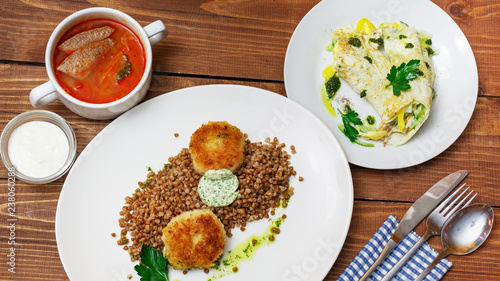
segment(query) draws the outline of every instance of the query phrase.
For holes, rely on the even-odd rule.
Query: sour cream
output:
[[[27,176],[35,178],[41,178],[49,176],[57,172],[64,166],[69,154],[69,142],[64,132],[57,126],[51,123],[43,121],[31,121],[17,127],[10,136],[8,143],[8,152],[11,163],[15,167],[17,171]]]

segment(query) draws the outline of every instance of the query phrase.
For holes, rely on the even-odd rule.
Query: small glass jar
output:
[[[33,110],[31,111],[25,112],[13,118],[6,126],[2,132],[0,139],[1,143],[0,152],[2,161],[9,172],[14,172],[16,177],[23,182],[34,184],[45,184],[56,180],[63,176],[70,169],[76,158],[77,146],[75,133],[69,123],[63,118],[57,114],[46,110]],[[68,142],[69,150],[65,161],[61,168],[55,172],[49,175],[40,177],[36,177],[25,174],[15,168],[9,156],[9,141],[14,131],[22,125],[32,121],[42,121],[50,123],[62,130]]]

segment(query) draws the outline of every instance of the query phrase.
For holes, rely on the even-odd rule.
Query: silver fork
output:
[[[382,279],[381,281],[389,281],[397,274],[402,266],[406,264],[406,263],[430,237],[440,234],[443,226],[446,221],[462,204],[474,191],[470,191],[458,204],[457,202],[467,191],[470,188],[468,187],[448,205],[448,202],[466,185],[464,184],[438,206],[436,208],[428,217],[426,223],[426,232],[416,243],[389,271]],[[462,207],[462,208],[469,205],[476,196],[476,192]],[[453,207],[453,209],[449,209]]]

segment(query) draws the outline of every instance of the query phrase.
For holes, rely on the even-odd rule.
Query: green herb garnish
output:
[[[380,46],[384,45],[384,41],[383,38],[370,38],[369,41],[370,42],[378,44]]]
[[[338,128],[348,137],[350,141],[362,146],[369,147],[374,147],[375,144],[362,142],[358,140],[359,132],[356,128],[364,125],[360,118],[359,120],[358,114],[353,110],[350,107],[346,106],[343,113],[341,110],[337,109],[340,114],[341,114],[342,118],[343,124],[338,124]]]
[[[141,281],[168,281],[168,273],[166,268],[167,264],[166,260],[161,251],[156,251],[153,247],[143,244],[141,249],[140,256],[140,264],[134,267],[137,272],[140,277],[141,275]]]
[[[401,95],[401,91],[405,91],[411,88],[409,81],[416,79],[418,76],[417,72],[420,64],[420,60],[413,59],[407,63],[403,63],[397,68],[393,65],[390,71],[386,77],[391,83],[384,87],[387,88],[393,85],[393,94],[397,96]]]
[[[368,56],[363,57],[371,64],[373,63],[373,60]]]
[[[123,56],[125,60],[125,64],[119,72],[116,77],[118,83],[126,77],[130,75],[131,73],[131,64],[128,59],[128,58],[124,53]]]
[[[355,37],[351,37],[351,39],[350,37],[348,42],[350,42],[348,43],[355,47],[359,47],[357,48],[361,47],[361,43],[360,39]]]
[[[409,49],[414,48],[414,44],[411,43],[407,43],[405,46],[405,48]]]
[[[374,116],[370,115],[368,115],[366,119],[367,123],[370,125],[374,125],[376,121]]]
[[[332,100],[340,88],[341,84],[341,82],[338,76],[337,75],[333,75],[325,84],[325,88],[327,96],[329,100]]]
[[[350,110],[345,113],[344,114],[341,110],[337,109],[340,114],[342,118],[343,124],[343,130],[341,130],[349,139],[351,142],[355,142],[359,134],[358,130],[352,125],[362,125],[362,121],[358,118],[358,113],[353,110]]]
[[[361,91],[360,96],[362,98],[364,98],[365,97],[367,93],[366,89],[365,89]]]

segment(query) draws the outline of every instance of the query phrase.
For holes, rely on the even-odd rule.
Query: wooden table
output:
[[[283,65],[288,42],[295,28],[304,16],[319,0],[238,0],[226,1],[220,0],[134,1],[130,0],[85,2],[52,0],[46,1],[16,1],[5,1],[0,5],[0,128],[16,115],[33,109],[28,98],[31,89],[47,80],[44,64],[45,45],[52,31],[60,21],[75,11],[94,6],[106,6],[124,11],[144,25],[158,19],[164,22],[169,32],[168,38],[154,47],[153,81],[146,100],[171,91],[191,86],[209,84],[233,84],[255,86],[286,96],[283,79]],[[493,0],[433,0],[457,22],[470,42],[478,64],[479,84],[477,105],[469,125],[457,141],[437,157],[420,165],[405,169],[381,171],[351,165],[355,196],[352,220],[347,239],[339,256],[325,280],[335,280],[391,212],[400,219],[412,203],[441,177],[456,170],[466,169],[470,172],[467,181],[480,194],[475,201],[491,204],[499,214],[500,198],[500,59],[500,9]],[[59,257],[55,237],[55,219],[56,209],[64,178],[52,183],[38,186],[16,181],[15,200],[16,205],[15,248],[15,273],[9,272],[8,257],[10,253],[8,211],[7,171],[2,165],[0,173],[0,280],[68,280]],[[467,256],[451,256],[454,265],[443,280],[498,280],[500,253],[500,230],[495,226],[489,240],[476,252]],[[92,121],[76,115],[67,109],[58,101],[43,108],[63,116],[75,130],[79,153],[109,121]],[[439,238],[435,237],[429,241],[436,249],[440,249]],[[416,230],[420,235],[424,231],[422,223]]]

